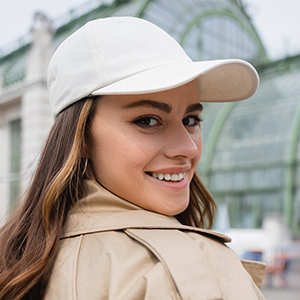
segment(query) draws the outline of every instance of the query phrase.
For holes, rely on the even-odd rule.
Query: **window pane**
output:
[[[20,181],[21,159],[21,123],[20,119],[12,121],[11,121],[9,125],[10,133],[10,192],[9,197],[10,205],[11,205],[18,199],[20,192]]]

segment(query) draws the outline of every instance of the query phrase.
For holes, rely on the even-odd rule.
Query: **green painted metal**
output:
[[[220,134],[225,122],[227,119],[230,113],[235,106],[237,102],[233,102],[229,103],[224,103],[224,105],[217,115],[210,131],[210,133],[206,141],[204,148],[205,159],[203,163],[201,172],[204,180],[208,188],[210,188],[210,178],[209,173],[211,169],[211,166],[215,150],[216,145]]]
[[[232,189],[224,190],[220,191],[216,190],[213,191],[213,195],[221,198],[224,197],[229,196],[236,197],[242,194],[260,195],[273,193],[273,194],[282,192],[282,187],[273,187],[269,188],[258,188],[246,189],[236,190]]]
[[[149,4],[149,3],[153,1],[154,0],[142,0],[141,3],[140,9],[139,9],[135,15],[135,17],[142,18],[144,13],[144,12]]]
[[[198,15],[193,19],[191,21],[187,26],[185,32],[184,32],[180,41],[180,44],[183,45],[186,37],[190,30],[197,24],[204,19],[209,17],[218,15],[221,16],[226,16],[234,20],[244,29],[245,29],[252,38],[257,45],[259,50],[259,56],[260,60],[265,62],[268,60],[266,51],[258,34],[253,25],[251,22],[244,22],[230,10],[222,10],[224,11],[216,10],[210,10]],[[245,15],[247,19],[249,18]]]
[[[288,223],[289,227],[292,228],[293,222],[293,216],[295,192],[295,183],[297,163],[297,158],[298,144],[300,133],[300,101],[299,103],[295,117],[293,123],[291,127],[291,135],[290,133],[291,139],[290,144],[288,144],[287,159],[285,173],[285,187],[284,191],[285,209],[284,208],[285,214],[285,218]]]
[[[259,169],[263,170],[267,169],[284,168],[286,167],[286,163],[285,163],[282,161],[276,161],[278,162],[259,163],[253,163],[250,165],[235,166],[225,167],[214,167],[214,172],[221,173],[233,172],[242,171],[246,171],[244,172],[255,170],[259,170]]]
[[[260,226],[260,219],[259,221],[260,213],[260,209],[259,200],[256,194],[255,197],[253,208],[254,222],[254,226],[255,228],[259,228]]]

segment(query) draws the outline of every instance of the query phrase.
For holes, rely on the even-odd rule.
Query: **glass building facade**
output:
[[[243,101],[238,103],[218,104],[205,104],[205,121],[202,127],[205,145],[203,157],[198,169],[205,179],[206,183],[219,203],[224,202],[228,207],[232,227],[255,228],[260,227],[264,216],[268,214],[278,214],[283,216],[294,233],[298,236],[300,225],[300,200],[299,196],[300,180],[300,155],[300,95],[299,81],[300,77],[300,59],[296,57],[293,62],[285,61],[277,62],[279,69],[266,68],[260,72],[261,76],[260,88],[250,101]]]

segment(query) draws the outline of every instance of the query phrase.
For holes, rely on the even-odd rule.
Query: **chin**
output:
[[[162,209],[159,213],[163,214],[167,216],[175,216],[183,212],[187,209],[189,202],[187,202],[186,205],[178,207],[172,207],[174,208],[167,207],[166,209]]]

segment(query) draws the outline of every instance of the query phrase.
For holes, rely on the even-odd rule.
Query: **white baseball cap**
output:
[[[64,109],[75,102],[87,96],[123,94],[142,94],[162,91],[174,88],[189,82],[197,78],[200,92],[200,102],[226,102],[243,100],[250,97],[256,92],[259,82],[258,74],[251,64],[243,60],[237,59],[225,59],[193,62],[178,43],[164,31],[155,25],[145,20],[133,17],[112,17],[90,21],[66,39],[57,49],[50,62],[48,72],[48,85],[50,104],[55,117]]]

